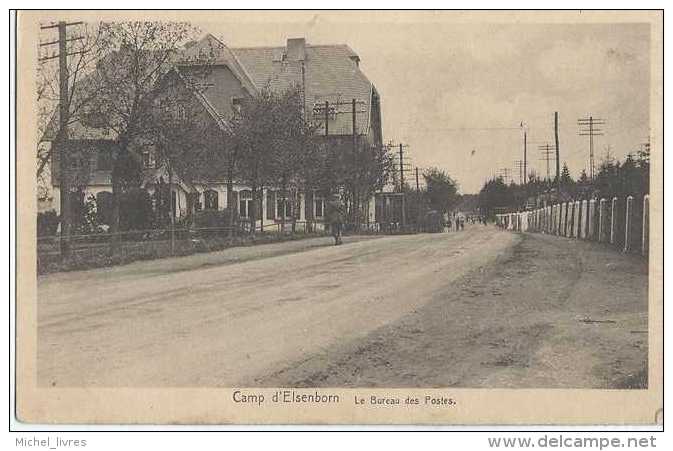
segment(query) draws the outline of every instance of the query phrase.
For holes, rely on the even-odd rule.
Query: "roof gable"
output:
[[[232,48],[231,50],[250,75],[257,86],[270,88],[275,91],[283,91],[294,86],[301,87],[303,80],[307,110],[311,112],[314,104],[328,101],[332,104],[342,102],[338,109],[338,114],[334,123],[330,122],[330,132],[336,134],[352,134],[351,102],[354,97],[358,102],[356,118],[358,133],[367,133],[369,129],[372,85],[357,65],[358,57],[347,45],[306,45],[304,59],[293,59],[285,53],[285,47]]]

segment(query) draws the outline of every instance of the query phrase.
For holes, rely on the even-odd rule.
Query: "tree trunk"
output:
[[[58,154],[60,175],[59,173],[60,207],[60,233],[59,237],[60,253],[61,260],[67,260],[70,255],[70,247],[72,216],[72,205],[70,193],[70,178],[69,174],[70,170],[69,153],[67,134],[61,131],[55,144]]]
[[[120,204],[122,192],[122,188],[119,179],[115,176],[113,170],[112,183],[112,202],[111,217],[110,232],[111,236],[110,245],[110,249],[111,255],[115,255],[119,253],[121,245],[120,224]]]
[[[234,207],[232,204],[234,195],[233,194],[233,170],[231,166],[228,168],[227,183],[227,198],[228,220],[228,235],[230,238],[233,237],[234,220]]]
[[[118,141],[118,148],[116,157],[113,162],[113,167],[111,172],[112,190],[112,214],[110,227],[111,239],[111,254],[115,255],[119,253],[121,249],[122,243],[120,227],[121,201],[121,197],[123,193],[123,187],[120,178],[120,166],[128,156],[128,135],[122,135]]]
[[[169,232],[170,236],[170,256],[174,255],[175,247],[175,211],[173,201],[173,172],[169,164],[168,171],[168,184],[169,200],[170,222],[170,228]],[[177,192],[176,194],[176,204],[177,202]]]
[[[280,230],[283,234],[285,230],[285,216],[287,204],[287,198],[286,185],[284,182],[281,187],[281,202],[282,208],[280,212],[281,228]]]
[[[297,190],[293,190],[291,197],[292,201],[292,206],[291,210],[292,218],[292,234],[296,233],[296,224],[298,211],[297,209],[298,195],[296,191]]]
[[[260,232],[264,233],[264,218],[265,214],[264,203],[264,186],[263,183],[260,187],[260,198],[259,202],[260,222]]]
[[[253,236],[255,233],[256,223],[257,195],[258,189],[256,183],[253,183],[251,188],[252,196],[252,207],[248,210],[248,215],[251,222],[251,227],[250,231]]]

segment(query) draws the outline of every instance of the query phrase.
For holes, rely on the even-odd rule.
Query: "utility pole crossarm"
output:
[[[579,136],[589,136],[589,158],[590,178],[592,181],[595,177],[594,139],[594,136],[603,136],[603,130],[595,127],[598,126],[604,126],[607,122],[603,119],[595,118],[591,115],[586,118],[579,118],[577,122],[579,130],[578,133]]]

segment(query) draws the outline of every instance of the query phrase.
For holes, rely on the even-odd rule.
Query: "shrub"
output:
[[[135,230],[144,230],[152,227],[153,211],[151,198],[149,194],[146,190],[138,188],[132,188],[123,194],[120,199],[120,228],[122,231]]]
[[[37,216],[37,237],[46,236],[53,236],[56,234],[60,220],[59,216],[57,215],[55,210],[51,210],[43,212],[39,212]]]

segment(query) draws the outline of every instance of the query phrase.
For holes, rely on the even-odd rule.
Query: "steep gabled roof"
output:
[[[281,91],[295,86],[301,88],[303,79],[307,111],[311,114],[314,104],[328,101],[332,104],[338,102],[349,103],[339,107],[339,113],[334,123],[330,122],[330,133],[339,134],[352,134],[352,120],[350,103],[354,97],[358,102],[356,118],[359,133],[365,133],[369,130],[372,84],[362,72],[358,65],[359,57],[348,45],[306,45],[303,59],[292,59],[287,53],[286,47],[265,47],[235,48],[231,49],[254,82],[257,87],[268,87],[275,91]],[[302,64],[304,71],[302,78]]]
[[[239,80],[243,86],[250,94],[254,94],[258,89],[244,66],[242,66],[236,55],[220,40],[208,33],[205,37],[187,49],[182,52],[179,65],[189,65],[193,60],[197,64],[201,61],[206,61],[214,66],[227,66]]]

